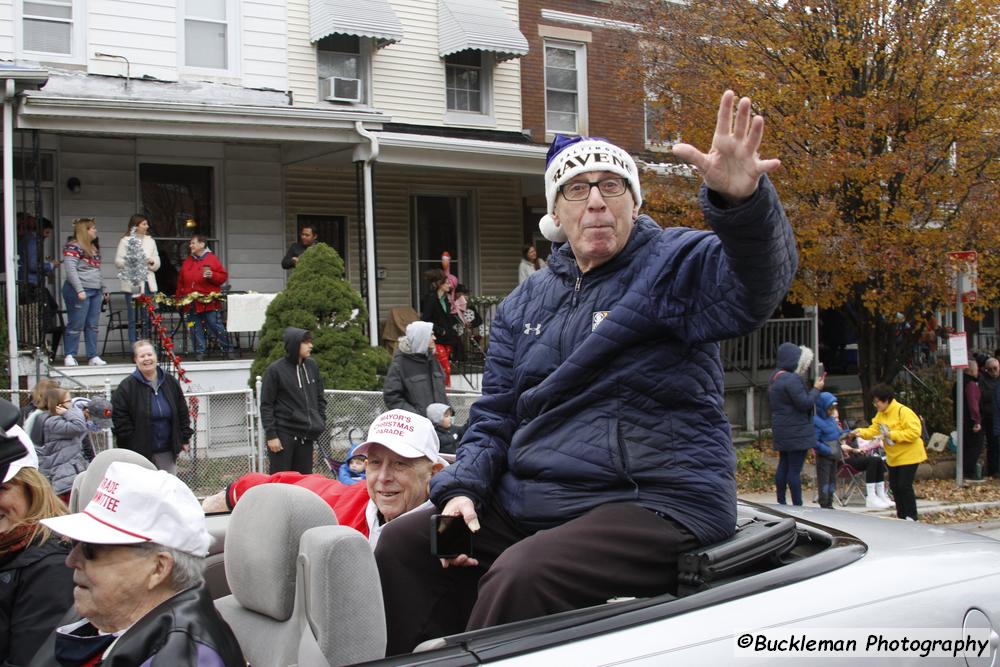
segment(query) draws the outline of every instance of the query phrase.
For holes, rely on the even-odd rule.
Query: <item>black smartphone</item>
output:
[[[473,556],[473,535],[462,516],[449,516],[436,514],[431,516],[431,551],[434,556],[442,558],[452,558],[462,554]]]

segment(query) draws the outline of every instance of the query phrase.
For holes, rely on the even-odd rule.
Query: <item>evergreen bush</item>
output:
[[[312,357],[318,365],[326,389],[365,390],[381,390],[381,380],[391,360],[389,353],[382,348],[371,347],[363,329],[367,314],[361,295],[346,280],[343,261],[335,250],[326,244],[318,243],[311,246],[302,254],[283,291],[277,295],[268,308],[255,359],[251,369],[250,385],[253,386],[257,376],[262,376],[268,365],[285,355],[283,333],[286,327],[298,327],[312,332],[314,346]]]

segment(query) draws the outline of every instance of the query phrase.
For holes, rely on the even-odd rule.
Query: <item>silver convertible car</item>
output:
[[[385,632],[379,581],[371,553],[359,533],[343,526],[309,526],[295,502],[313,503],[303,489],[261,490],[283,485],[266,485],[247,492],[232,515],[209,515],[209,525],[216,538],[207,577],[218,604],[239,638],[248,659],[254,666],[297,664],[306,667],[343,664],[455,666],[462,665],[636,665],[783,664],[856,664],[861,656],[874,659],[861,664],[908,664],[997,665],[1000,619],[1000,541],[946,528],[837,511],[740,504],[737,534],[728,541],[685,555],[681,564],[681,585],[676,595],[610,601],[603,605],[424,642],[414,653],[383,659]],[[930,644],[933,638],[960,636],[978,639],[970,648],[952,651],[951,644]],[[865,653],[865,636],[896,636],[896,643]],[[836,643],[806,644],[819,635],[840,638]],[[412,614],[427,613],[415,599]],[[910,645],[899,645],[899,636],[910,637]],[[862,647],[850,652],[852,637]]]

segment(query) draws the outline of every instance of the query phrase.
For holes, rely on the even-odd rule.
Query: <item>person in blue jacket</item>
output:
[[[775,476],[777,503],[786,505],[786,488],[791,491],[793,505],[802,505],[801,472],[807,453],[816,443],[812,420],[815,403],[824,386],[824,377],[817,378],[812,388],[808,390],[804,377],[812,363],[813,353],[809,348],[784,341],[779,347],[777,353],[777,368],[770,378],[768,394],[771,412],[773,447],[779,454],[779,461]]]
[[[819,505],[824,508],[833,509],[832,501],[836,486],[837,465],[844,459],[840,440],[850,432],[842,428],[839,419],[837,396],[829,392],[821,392],[816,402],[813,423],[816,436],[814,446],[816,457],[816,470]]]
[[[638,168],[628,152],[600,138],[557,136],[549,150],[545,178],[548,213],[539,224],[553,245],[546,271],[535,272],[503,301],[492,324],[481,397],[472,407],[469,425],[454,463],[431,479],[431,499],[437,508],[404,516],[387,525],[376,549],[387,618],[387,654],[402,654],[426,639],[597,604],[617,596],[652,596],[676,589],[678,556],[692,549],[731,537],[736,525],[735,455],[723,399],[723,374],[718,341],[747,334],[764,323],[788,289],[797,264],[794,236],[767,173],[779,166],[779,160],[758,158],[764,119],[751,116],[749,98],[740,99],[734,118],[734,94],[723,94],[712,149],[707,155],[686,144],[675,144],[674,154],[698,168],[705,180],[699,197],[710,231],[661,226],[639,211],[642,201]],[[430,553],[429,517],[435,512],[462,517],[474,534],[474,553],[441,560]]]
[[[356,454],[356,450],[361,446],[361,443],[352,446],[348,452],[347,459],[338,467],[338,479],[342,484],[351,485],[366,479],[365,474],[367,458],[364,454]]]

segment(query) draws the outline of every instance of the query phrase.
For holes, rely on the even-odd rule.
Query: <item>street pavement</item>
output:
[[[917,498],[918,515],[959,509],[978,510],[1000,507],[1000,501],[962,503],[930,500]],[[954,528],[992,537],[1000,540],[1000,520],[992,521],[948,524],[948,528]],[[869,514],[874,516],[895,517],[895,509],[879,510],[866,508],[863,500],[853,499],[848,505],[842,507],[835,503],[836,510]],[[744,493],[739,494],[740,499],[756,503],[770,505],[777,504],[773,490],[768,492]],[[805,489],[805,507],[819,507],[812,499],[813,489]]]

